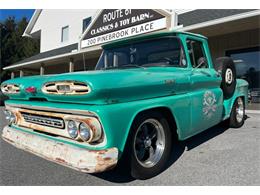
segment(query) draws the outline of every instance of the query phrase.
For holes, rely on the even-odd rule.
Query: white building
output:
[[[49,74],[83,70],[90,70],[94,68],[101,51],[100,44],[93,44],[88,46],[86,41],[84,41],[85,37],[94,38],[89,32],[92,26],[102,31],[101,27],[108,28],[104,23],[104,19],[116,22],[120,17],[124,18],[124,14],[132,14],[139,19],[143,17],[143,21],[137,22],[136,25],[143,25],[148,22],[153,22],[156,29],[144,31],[148,33],[155,31],[165,31],[173,29],[203,34],[209,38],[209,42],[213,58],[227,55],[233,57],[236,61],[239,67],[237,69],[239,76],[248,78],[250,84],[250,88],[260,88],[260,62],[259,58],[260,54],[260,10],[236,10],[238,9],[220,10],[142,10],[120,10],[92,10],[36,10],[29,23],[25,31],[23,36],[28,36],[40,40],[40,53],[36,55],[6,67],[3,69],[12,71],[12,76],[23,76],[35,74]],[[128,24],[118,29],[121,33],[123,29],[132,28],[133,24]],[[148,12],[153,19],[145,17]],[[101,37],[105,40],[105,35],[100,32]],[[106,36],[111,32],[108,30]]]
[[[92,18],[95,14],[97,10],[91,9],[93,10],[63,10],[48,9],[44,10],[36,10],[29,23],[25,31],[23,36],[26,36],[40,39],[40,51],[41,53],[73,44],[78,43],[80,37],[83,33],[84,25],[83,26],[84,20],[88,20]]]

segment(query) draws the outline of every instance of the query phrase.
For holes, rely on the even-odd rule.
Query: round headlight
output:
[[[6,117],[6,119],[9,123],[10,124],[15,122],[16,120],[16,118],[14,114],[10,111],[9,110],[5,110],[4,112],[6,116],[5,119]]]
[[[70,136],[70,137],[75,139],[78,135],[78,130],[77,125],[75,121],[70,120],[69,122],[68,120],[68,126],[67,124],[68,129],[67,127],[68,133]]]
[[[8,120],[9,121],[11,113],[10,111],[6,110],[4,112],[6,120]]]
[[[81,123],[79,127],[79,129],[80,133],[79,133],[82,140],[85,141],[89,141],[89,140],[91,137],[91,131],[88,125],[84,123]]]

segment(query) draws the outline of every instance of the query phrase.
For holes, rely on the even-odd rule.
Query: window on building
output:
[[[64,26],[66,27],[62,27],[61,38],[61,42],[65,42],[69,40],[69,26]]]
[[[240,78],[247,80],[249,84],[249,89],[252,89],[260,91],[260,47],[254,47],[252,48],[241,49],[235,50],[230,50],[226,51],[226,55],[231,57],[234,61],[236,67],[237,77]]]
[[[193,68],[207,68],[208,66],[207,60],[203,46],[203,43],[199,41],[195,40],[188,39],[187,42],[187,44],[190,60]]]
[[[92,18],[90,17],[83,19],[83,33],[85,31],[91,22]]]

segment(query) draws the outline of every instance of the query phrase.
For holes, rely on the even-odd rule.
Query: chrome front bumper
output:
[[[32,153],[43,158],[54,162],[77,170],[82,172],[91,173],[102,172],[113,168],[117,164],[118,158],[118,148],[112,148],[104,150],[89,150],[85,148],[79,147],[69,144],[55,140],[49,139],[47,137],[21,131],[11,127],[6,126],[3,130],[2,138],[9,143],[16,147]]]

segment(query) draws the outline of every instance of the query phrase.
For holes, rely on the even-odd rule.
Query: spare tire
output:
[[[229,57],[219,57],[221,58],[217,58],[216,61],[215,67],[216,71],[220,74],[222,78],[221,86],[222,92],[223,90],[224,99],[229,99],[234,93],[236,85],[236,71],[235,66],[233,60]]]

